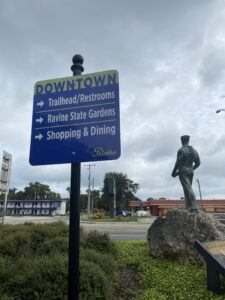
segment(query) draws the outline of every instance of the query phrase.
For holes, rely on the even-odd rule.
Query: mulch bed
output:
[[[119,269],[118,274],[118,278],[116,284],[114,295],[114,299],[119,299],[130,300],[135,298],[142,290],[142,289],[139,278],[138,269],[135,265],[131,265]]]

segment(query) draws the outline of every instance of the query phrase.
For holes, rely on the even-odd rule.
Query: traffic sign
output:
[[[80,162],[108,160],[112,160],[117,159],[120,155],[120,124],[119,101],[119,78],[117,70],[111,70],[102,72],[36,82],[34,89],[33,113],[31,138],[30,159],[30,165],[41,165]]]

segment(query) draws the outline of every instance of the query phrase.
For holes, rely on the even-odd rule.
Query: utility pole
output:
[[[92,210],[91,208],[92,212],[92,218],[94,218],[94,194],[93,192],[92,194]],[[92,179],[92,191],[94,192],[94,176]]]
[[[88,218],[90,217],[90,208],[91,192],[91,167],[97,166],[94,164],[86,164],[88,165],[84,165],[88,168],[88,204],[87,208]]]
[[[110,208],[110,213],[111,217],[116,217],[116,178],[113,176],[108,178],[108,194],[109,194],[111,199]]]

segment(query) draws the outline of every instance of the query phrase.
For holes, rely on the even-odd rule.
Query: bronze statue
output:
[[[185,135],[181,137],[182,146],[178,151],[177,155],[177,159],[171,176],[175,177],[179,175],[180,182],[181,182],[184,191],[185,203],[185,208],[191,212],[195,212],[197,211],[196,202],[196,198],[194,192],[192,188],[192,182],[194,174],[194,170],[199,167],[200,163],[200,159],[198,153],[193,147],[188,145],[189,143],[190,136],[186,135]]]

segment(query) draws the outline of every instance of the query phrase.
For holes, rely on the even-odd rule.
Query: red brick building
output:
[[[129,204],[131,211],[136,211],[141,209],[148,210],[149,210],[151,214],[155,216],[164,215],[171,209],[178,208],[184,208],[184,201],[183,199],[177,200],[160,198],[162,199],[153,199],[145,201],[131,201]],[[197,207],[202,210],[206,212],[213,213],[225,213],[225,199],[208,199],[204,200],[197,200]]]

